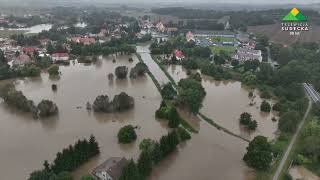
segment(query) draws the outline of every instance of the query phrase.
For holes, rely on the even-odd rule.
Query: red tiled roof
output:
[[[180,58],[184,58],[185,57],[182,51],[178,50],[174,50],[176,51],[174,53],[176,57]]]
[[[23,52],[28,53],[33,53],[37,51],[37,49],[32,47],[24,47],[23,50]]]

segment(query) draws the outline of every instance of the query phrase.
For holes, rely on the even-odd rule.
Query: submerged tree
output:
[[[37,109],[37,114],[41,117],[48,117],[54,115],[58,113],[58,108],[56,104],[49,100],[43,100],[38,104]]]
[[[146,177],[151,174],[152,168],[152,159],[149,152],[145,151],[142,151],[142,152],[139,157],[137,165],[140,175],[145,178]]]
[[[120,66],[118,67],[117,67],[115,71],[115,75],[116,75],[118,79],[125,79],[127,76],[128,72],[128,68],[125,66]]]
[[[268,102],[264,100],[261,104],[260,109],[262,112],[270,112],[271,110],[271,106]]]
[[[137,136],[135,132],[135,130],[133,126],[131,125],[127,125],[123,127],[119,130],[117,137],[118,137],[118,141],[121,143],[126,144],[133,142],[135,139],[136,141]]]

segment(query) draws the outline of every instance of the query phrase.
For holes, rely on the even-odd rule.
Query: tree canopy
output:
[[[266,137],[260,136],[256,136],[249,144],[249,145],[247,148],[247,152],[244,156],[243,159],[249,166],[259,170],[265,170],[269,168],[271,164],[272,160],[272,155],[271,144],[268,142]]]

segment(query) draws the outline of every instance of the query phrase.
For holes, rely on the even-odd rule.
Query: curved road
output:
[[[294,145],[301,130],[311,109],[312,105],[312,102],[310,98],[309,93],[308,96],[309,102],[308,107],[305,113],[303,118],[298,127],[298,128],[293,136],[289,145],[284,155],[283,156],[281,161],[279,165],[273,178],[273,180],[278,180],[281,172],[284,167],[285,164],[292,149],[293,145]]]

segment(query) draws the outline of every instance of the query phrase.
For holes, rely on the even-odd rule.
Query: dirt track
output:
[[[277,23],[279,24],[268,25],[256,26],[252,26],[248,27],[248,32],[257,33],[262,33],[268,36],[272,42],[280,43],[283,44],[288,45],[298,41],[305,42],[320,42],[320,26],[312,25],[309,26],[309,31],[305,32],[300,32],[302,33],[298,36],[289,35],[289,32],[283,32],[281,29],[281,24]]]

